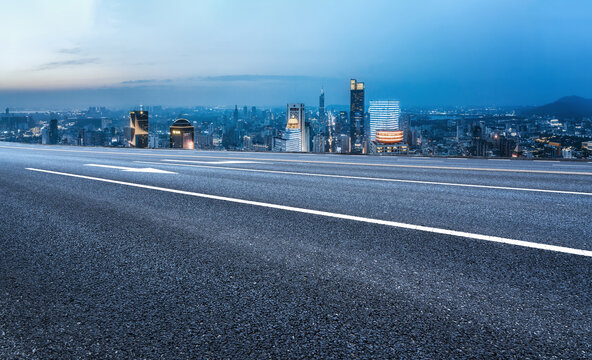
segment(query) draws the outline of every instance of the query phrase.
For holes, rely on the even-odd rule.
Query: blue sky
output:
[[[565,95],[592,97],[592,20],[592,1],[506,0],[421,0],[417,1],[371,0],[360,1],[336,0],[315,1],[221,0],[177,1],[23,0],[3,3],[0,38],[4,50],[0,62],[0,106],[63,106],[159,104],[166,105],[279,105],[289,102],[316,104],[320,88],[325,87],[328,104],[347,104],[349,78],[355,78],[366,83],[368,99],[398,98],[405,105],[530,105],[548,102]]]

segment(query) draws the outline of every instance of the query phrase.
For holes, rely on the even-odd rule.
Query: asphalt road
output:
[[[447,159],[94,148],[0,143],[0,358],[160,358],[165,359],[190,358],[592,358],[592,163]]]

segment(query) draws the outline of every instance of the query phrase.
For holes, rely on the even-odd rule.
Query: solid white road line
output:
[[[158,162],[140,161],[133,161],[136,163],[155,165],[182,166],[186,167],[207,168],[229,170],[236,171],[253,172],[270,173],[292,175],[337,178],[363,180],[409,183],[436,185],[464,187],[479,188],[506,190],[524,191],[550,193],[577,195],[592,196],[592,193],[560,190],[510,187],[488,185],[453,183],[415,180],[384,178],[353,176],[329,174],[311,173],[286,171],[257,169],[241,168],[217,166],[199,165],[194,165],[192,161],[173,160],[169,159],[163,159],[162,161],[167,163]]]
[[[32,168],[25,168],[28,170],[45,173],[110,183],[166,192],[222,201],[301,213],[327,217],[381,225],[425,232],[493,242],[506,244],[530,248],[583,256],[592,257],[592,251],[545,244],[492,236],[445,229],[370,218],[329,212],[295,207],[261,202],[228,197],[173,189],[155,186],[108,179],[54,171]]]
[[[121,151],[90,151],[49,148],[49,144],[47,148],[40,146],[37,148],[13,147],[9,146],[0,146],[0,148],[7,148],[25,150],[39,151],[74,152],[92,154],[103,154],[133,156],[146,156],[196,158],[227,159],[236,160],[247,160],[267,162],[279,162],[313,164],[322,164],[356,166],[392,167],[395,168],[411,168],[426,169],[449,170],[478,171],[487,172],[504,172],[529,173],[567,175],[592,176],[592,172],[559,171],[553,170],[538,170],[516,169],[482,168],[447,166],[415,165],[397,164],[341,162],[313,160],[282,159],[274,158],[258,158],[223,156],[195,155],[187,155],[175,153],[171,154],[156,153],[158,149],[154,149],[154,153],[147,153],[136,151],[137,149],[126,149],[131,151],[127,152]],[[470,160],[466,158],[456,158],[454,159]],[[293,155],[295,154],[284,153],[282,155]],[[360,158],[365,155],[359,155]]]
[[[121,170],[127,172],[136,172],[147,173],[170,174],[176,174],[178,173],[159,169],[151,168],[137,168],[118,166],[99,164],[84,164],[84,166],[107,168],[108,168]]]
[[[264,162],[251,161],[237,160],[236,161],[230,160],[225,160],[221,161],[191,161],[192,163],[203,164],[217,165],[220,164],[263,164]],[[267,162],[264,164],[271,164],[273,163]],[[179,160],[182,161],[184,160]]]
[[[364,163],[331,162],[327,161],[310,161],[296,160],[262,159],[258,159],[264,161],[290,162],[305,163],[332,164],[341,165],[367,166],[388,167],[414,168],[427,169],[459,170],[474,171],[505,172],[531,173],[554,174],[579,175],[592,176],[592,172],[573,172],[567,171],[545,170],[508,169],[490,168],[477,168],[465,167],[443,166],[421,165],[386,164]],[[190,160],[174,160],[168,159],[165,161],[174,161],[185,162]],[[207,156],[190,156],[193,157],[209,157]]]

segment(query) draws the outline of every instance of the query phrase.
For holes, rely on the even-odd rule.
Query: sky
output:
[[[244,105],[274,106],[296,102],[317,105],[320,89],[325,88],[326,104],[347,104],[350,77],[366,83],[366,99],[400,99],[403,106],[540,105],[571,94],[592,98],[592,20],[592,2],[588,0],[428,0],[407,1],[391,0],[305,0],[293,1],[271,0],[176,0],[170,1],[140,0],[1,0],[0,41],[3,50],[0,59],[0,107],[52,108],[98,106],[124,107],[138,105],[190,106],[207,105],[217,106]]]

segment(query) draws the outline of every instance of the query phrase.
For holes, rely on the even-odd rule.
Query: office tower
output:
[[[130,146],[140,148],[144,148],[148,147],[148,130],[149,126],[148,115],[148,111],[139,110],[135,110],[130,112],[130,124],[131,132],[129,142]]]
[[[188,120],[183,118],[176,120],[170,128],[170,148],[190,149],[194,149],[194,128]]]
[[[336,147],[336,151],[340,153],[349,153],[350,151],[350,136],[347,134],[340,134],[337,139]]]
[[[323,135],[319,134],[318,134],[313,137],[313,152],[318,153],[322,153],[326,152],[327,137]]]
[[[249,107],[245,106],[243,108],[243,120],[247,120],[248,118],[248,108]]]
[[[238,106],[236,104],[235,107],[233,115],[233,126],[236,126],[237,123],[239,118]]]
[[[251,108],[250,119],[252,124],[257,123],[258,121],[257,110],[255,106],[252,106]]]
[[[326,117],[325,108],[325,98],[324,89],[321,89],[321,93],[319,97],[319,119],[322,125],[323,123],[324,125],[325,115]]]
[[[400,105],[398,100],[386,100],[384,101],[370,101],[369,110],[369,141],[376,141],[376,131],[392,131],[399,130]]]
[[[349,135],[348,112],[346,111],[340,111],[338,115],[337,120],[335,123],[335,131],[337,135],[343,134],[347,134]]]
[[[358,82],[354,79],[351,79],[350,84],[350,129],[351,153],[361,153],[365,152],[364,125],[364,82]]]
[[[58,142],[58,125],[57,127],[58,122],[57,119],[52,119],[51,121],[50,119],[49,134],[49,143],[52,144],[57,144]]]
[[[286,151],[291,152],[308,152],[308,141],[307,130],[305,122],[305,108],[304,104],[287,104],[287,123],[285,132],[286,146]]]

